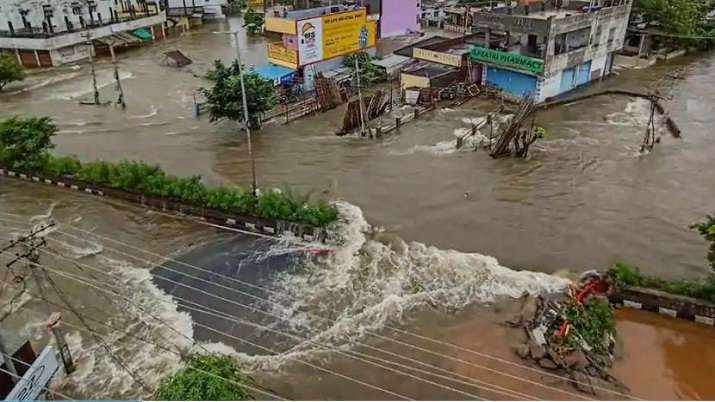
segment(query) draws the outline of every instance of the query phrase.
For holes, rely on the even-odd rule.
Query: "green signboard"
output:
[[[516,53],[506,52],[476,46],[471,49],[470,56],[474,60],[492,63],[506,66],[530,72],[536,74],[543,73],[544,69],[543,61]]]

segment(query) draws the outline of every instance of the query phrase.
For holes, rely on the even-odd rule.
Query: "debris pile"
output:
[[[601,276],[596,273],[588,273],[577,286],[571,287],[567,293],[536,297],[528,296],[525,300],[519,317],[509,322],[512,326],[522,327],[526,334],[526,342],[516,349],[516,353],[523,359],[533,361],[544,369],[557,370],[569,378],[580,391],[596,395],[597,390],[605,388],[626,391],[625,386],[607,372],[612,365],[616,339],[614,314],[606,296],[611,290],[611,280],[607,275]]]
[[[348,102],[346,111],[344,115],[341,129],[335,134],[340,136],[348,134],[361,127],[361,119],[364,119],[364,124],[384,114],[390,105],[390,100],[382,90],[378,90],[372,95],[363,96],[362,108],[361,112],[361,103],[359,98]],[[364,113],[362,117],[360,115]]]
[[[499,136],[495,146],[490,154],[494,159],[508,155],[512,155],[519,158],[525,158],[528,154],[529,147],[538,139],[543,136],[543,131],[534,129],[534,121],[532,117],[530,128],[524,127],[528,118],[532,115],[535,110],[535,104],[533,99],[526,97],[520,103],[517,111],[512,118],[510,123],[502,132]]]

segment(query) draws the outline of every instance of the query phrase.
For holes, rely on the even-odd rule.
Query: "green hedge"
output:
[[[708,279],[702,281],[684,280],[669,281],[659,278],[642,274],[637,266],[626,262],[615,262],[610,271],[610,275],[618,286],[634,286],[654,289],[673,294],[686,296],[715,302],[715,275],[711,275]]]
[[[191,354],[186,360],[186,366],[172,375],[162,379],[154,395],[155,400],[182,401],[200,401],[204,400],[217,401],[233,401],[253,399],[247,388],[241,385],[254,383],[246,375],[242,374],[235,361],[230,356],[215,354]]]
[[[210,187],[203,184],[199,176],[182,178],[167,174],[158,166],[139,161],[123,161],[116,163],[97,161],[81,163],[75,156],[49,156],[43,170],[55,175],[69,175],[86,182],[131,191],[141,192],[150,195],[167,197],[191,204],[224,210],[233,210],[243,214],[297,222],[324,227],[336,221],[339,215],[336,207],[324,201],[310,202],[307,196],[300,196],[288,191],[265,191],[260,193],[256,200],[249,191],[237,186]]]

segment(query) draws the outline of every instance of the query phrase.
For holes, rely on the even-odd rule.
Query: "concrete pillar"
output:
[[[22,60],[19,49],[15,49],[16,59],[17,57],[18,64],[22,66],[23,65]]]
[[[39,54],[37,50],[34,50],[34,53],[37,65],[39,67],[41,66],[41,62],[39,56]]]
[[[112,63],[116,63],[116,57],[114,47],[111,43],[109,46],[109,47],[111,58]]]
[[[161,24],[162,34],[162,38],[165,39],[166,39],[166,31],[165,24],[163,23]]]
[[[151,25],[150,28],[151,33],[152,37],[152,41],[156,41],[155,30],[154,25]]]

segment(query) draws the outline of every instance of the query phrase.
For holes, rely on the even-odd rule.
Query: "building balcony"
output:
[[[49,33],[34,29],[30,30],[17,30],[13,33],[6,31],[0,31],[0,48],[38,50],[57,49],[85,42],[87,33],[93,39],[98,39],[109,36],[114,33],[133,30],[150,26],[163,24],[166,20],[166,16],[163,12],[156,14],[137,14],[132,17],[121,17],[117,20],[109,21],[102,23],[96,21],[92,24],[88,23],[85,28],[68,31]]]
[[[298,69],[298,50],[286,47],[280,42],[268,44],[268,61],[271,63],[293,69]]]

